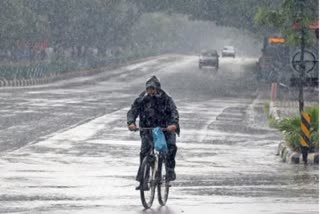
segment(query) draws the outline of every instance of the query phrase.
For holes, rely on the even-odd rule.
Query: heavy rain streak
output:
[[[160,213],[165,214],[248,214],[314,214],[319,213],[319,48],[319,0],[240,0],[236,1],[198,0],[186,1],[178,0],[0,0],[0,213],[93,214],[99,213],[122,214]]]

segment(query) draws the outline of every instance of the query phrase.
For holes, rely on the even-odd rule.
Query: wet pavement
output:
[[[103,73],[91,78],[83,78],[37,87],[0,89],[1,102],[0,131],[2,137],[0,144],[2,151],[0,159],[0,213],[193,213],[298,213],[318,213],[318,197],[319,193],[318,166],[290,165],[282,162],[275,154],[281,136],[276,130],[268,128],[263,108],[267,101],[256,92],[257,86],[251,71],[256,59],[222,59],[219,72],[215,75],[210,68],[201,70],[197,69],[197,58],[192,56],[177,56],[172,60],[155,60]],[[143,211],[138,192],[134,190],[140,142],[138,133],[129,132],[126,128],[126,113],[131,103],[143,88],[145,79],[152,74],[159,75],[163,87],[174,98],[180,114],[182,134],[177,140],[178,149],[177,160],[177,179],[170,190],[168,205],[161,208],[155,200],[152,210]]]

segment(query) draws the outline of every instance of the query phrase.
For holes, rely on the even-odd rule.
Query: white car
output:
[[[222,57],[231,57],[235,58],[236,53],[235,50],[233,46],[225,46],[222,51]]]

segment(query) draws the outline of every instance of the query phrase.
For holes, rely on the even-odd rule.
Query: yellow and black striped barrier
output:
[[[302,112],[301,115],[301,127],[300,125],[301,131],[300,140],[302,155],[304,163],[306,164],[307,162],[308,149],[310,144],[311,137],[311,133],[310,128],[311,118],[309,114],[305,112]]]

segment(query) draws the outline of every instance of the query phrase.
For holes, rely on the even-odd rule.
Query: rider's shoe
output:
[[[140,190],[142,185],[143,187],[144,185],[143,190],[146,191],[150,190],[149,186],[147,185],[149,184],[141,185],[143,184],[139,184],[135,189],[136,190]]]
[[[167,181],[172,181],[176,180],[176,174],[174,170],[168,170],[167,179]]]
[[[140,183],[139,185],[135,187],[135,190],[140,190],[141,186]]]

